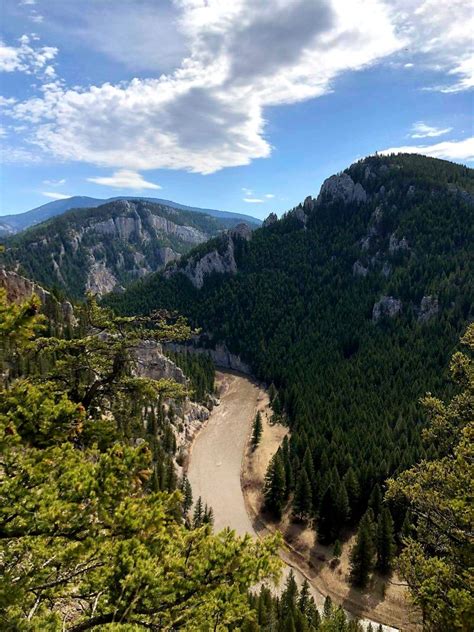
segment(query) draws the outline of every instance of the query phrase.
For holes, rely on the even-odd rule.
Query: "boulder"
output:
[[[423,323],[431,319],[437,315],[439,311],[439,304],[438,297],[434,295],[426,295],[428,296],[423,296],[420,305],[418,316],[418,321]]]

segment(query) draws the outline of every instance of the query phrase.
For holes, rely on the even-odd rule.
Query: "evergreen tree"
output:
[[[204,509],[202,499],[200,495],[196,502],[193,514],[193,528],[199,528],[203,523],[204,513]]]
[[[309,518],[312,512],[312,493],[310,481],[306,470],[303,468],[297,482],[296,489],[292,505],[293,509],[293,513],[298,519],[305,520]]]
[[[252,432],[251,443],[252,450],[255,450],[260,442],[263,430],[262,420],[260,411],[258,411],[254,419]]]
[[[285,587],[280,600],[282,616],[287,617],[290,615],[294,615],[297,605],[298,589],[292,568],[285,583]]]
[[[379,516],[377,524],[377,543],[376,547],[377,551],[377,568],[383,573],[387,573],[390,571],[393,557],[395,552],[394,526],[392,517],[388,508],[384,506]]]
[[[354,585],[361,587],[365,587],[368,582],[370,574],[373,568],[373,562],[375,553],[375,549],[373,537],[374,527],[370,516],[367,512],[360,522],[357,534],[356,542],[351,551],[350,557],[351,569],[351,580]]]
[[[333,550],[333,554],[335,558],[339,558],[341,556],[342,552],[342,548],[341,544],[339,540],[336,540],[334,544]]]
[[[182,479],[181,486],[181,491],[183,495],[183,510],[186,515],[191,508],[193,503],[192,489],[188,478],[184,475]]]
[[[265,508],[274,515],[277,519],[281,518],[282,513],[285,501],[286,490],[285,479],[285,472],[281,456],[279,450],[273,457],[268,467],[265,479],[264,495],[265,501]]]
[[[323,617],[328,620],[331,616],[333,612],[333,604],[332,599],[331,599],[328,594],[325,599],[323,609]]]
[[[383,497],[381,489],[378,483],[373,487],[369,500],[369,507],[373,510],[375,518],[378,518],[382,508]]]

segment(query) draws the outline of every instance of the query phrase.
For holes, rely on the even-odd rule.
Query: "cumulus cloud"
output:
[[[9,46],[0,40],[0,72],[23,72],[27,74],[37,74],[46,71],[50,77],[55,74],[54,69],[51,63],[57,55],[58,50],[54,47],[46,46],[40,47],[32,45],[32,38],[27,35],[23,35],[18,41],[18,46]]]
[[[430,145],[406,146],[394,147],[378,152],[382,154],[403,153],[414,153],[449,160],[470,162],[474,160],[474,137],[470,137],[463,140],[457,141],[445,141]]]
[[[251,0],[235,0],[231,3],[214,0],[174,0],[173,27],[185,43],[182,52],[183,58],[172,71],[159,77],[139,78],[117,84],[68,88],[53,80],[43,88],[43,94],[12,107],[12,115],[30,125],[31,141],[60,159],[80,161],[133,172],[157,168],[180,169],[206,174],[227,167],[243,165],[270,155],[272,147],[265,133],[265,111],[271,106],[294,103],[320,96],[332,90],[335,79],[344,72],[359,70],[395,54],[404,62],[408,51],[410,63],[441,69],[447,78],[447,89],[456,90],[467,83],[467,52],[470,47],[470,12],[467,0],[456,0],[445,6],[434,0],[395,0],[388,4],[380,0],[277,0],[256,3]],[[140,48],[145,67],[159,67],[155,48],[151,45]],[[109,42],[102,47],[117,57]],[[114,3],[115,11],[120,14],[122,3]],[[124,19],[119,19],[120,28],[124,28]],[[247,199],[260,199],[247,194]]]
[[[149,189],[153,189],[157,190],[163,188],[159,185],[145,180],[142,175],[137,172],[130,170],[118,170],[108,177],[99,177],[99,176],[87,178],[87,181],[106,186],[122,189],[133,189],[138,190]]]
[[[452,127],[444,128],[440,128],[429,125],[421,121],[413,124],[410,136],[414,138],[437,137],[449,133],[452,129]]]
[[[72,196],[69,195],[57,192],[51,192],[46,191],[42,192],[43,197],[44,196],[50,198],[54,200],[60,200],[67,199]]]
[[[180,16],[179,28],[189,43],[190,52],[175,72],[155,79],[134,79],[127,84],[93,86],[83,90],[52,87],[41,97],[19,104],[14,111],[17,117],[34,124],[34,142],[62,159],[76,160],[135,171],[160,168],[184,169],[195,172],[210,173],[224,167],[248,164],[252,159],[268,157],[272,149],[264,133],[264,109],[269,106],[300,101],[326,93],[336,75],[348,70],[357,70],[397,50],[401,45],[383,5],[377,0],[357,0],[350,4],[342,0],[276,0],[270,3],[255,3],[248,0],[237,0],[231,4],[214,1],[179,0]]]

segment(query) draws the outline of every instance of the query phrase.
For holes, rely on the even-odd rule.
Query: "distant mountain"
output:
[[[232,229],[242,223],[239,217],[229,213],[227,217],[216,217],[200,212],[180,209],[139,199],[133,200],[117,199],[95,208],[76,209],[65,212],[59,207],[61,214],[17,234],[4,238],[6,249],[2,256],[6,267],[16,270],[27,277],[48,288],[56,287],[72,298],[82,298],[87,290],[100,295],[111,290],[119,290],[132,281],[150,272],[158,270],[171,261],[175,260],[195,246],[203,243],[228,229]],[[80,202],[90,202],[89,198],[80,198]]]
[[[212,217],[242,221],[252,225],[257,226],[261,224],[261,220],[247,215],[212,209],[204,209],[183,205],[172,201],[155,198],[128,196],[123,196],[101,199],[84,196],[74,196],[69,198],[50,202],[23,213],[0,216],[0,235],[14,234],[29,227],[61,214],[72,209],[95,208],[104,204],[118,200],[128,200],[132,201],[141,200],[185,211],[204,214]]]

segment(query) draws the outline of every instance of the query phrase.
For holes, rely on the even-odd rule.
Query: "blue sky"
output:
[[[0,85],[2,162],[1,214],[21,212],[51,200],[72,195],[107,197],[119,195],[157,196],[192,205],[238,211],[264,218],[270,211],[284,212],[309,195],[316,195],[323,179],[369,153],[401,148],[473,165],[473,14],[470,1],[456,0],[444,6],[436,0],[235,0],[231,3],[209,0],[3,0],[0,42]]]

